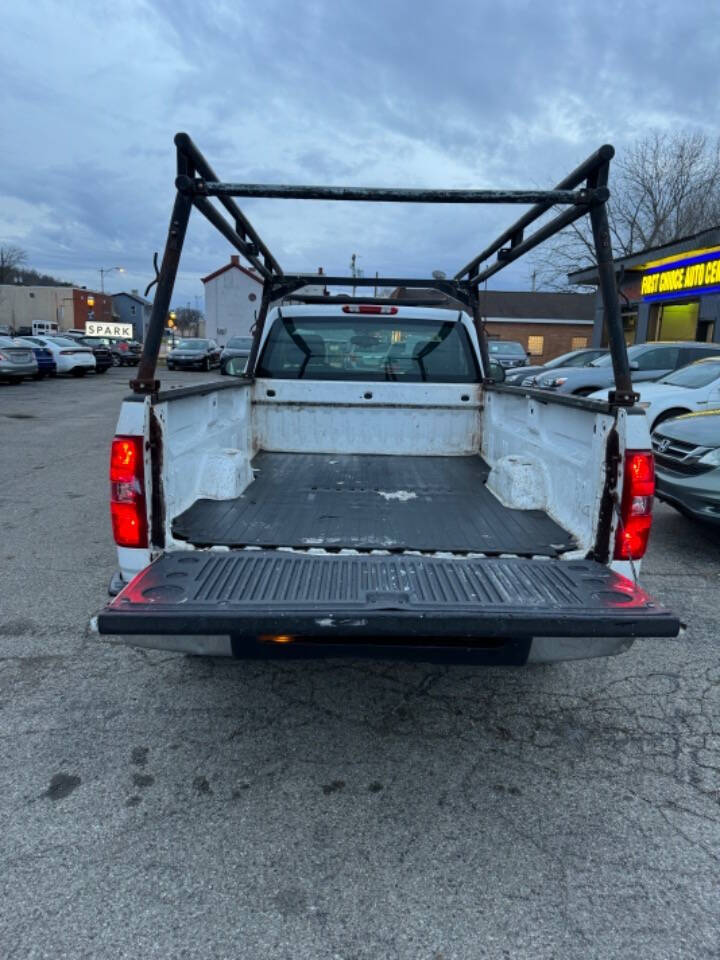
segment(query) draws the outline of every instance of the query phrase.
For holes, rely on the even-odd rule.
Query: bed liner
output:
[[[501,503],[485,486],[490,467],[480,456],[443,457],[288,453],[262,451],[252,461],[254,480],[239,497],[231,500],[199,499],[172,521],[173,536],[199,547],[217,545],[237,548],[250,546],[340,549],[469,553],[555,557],[576,547],[573,537],[543,511],[510,509]]]

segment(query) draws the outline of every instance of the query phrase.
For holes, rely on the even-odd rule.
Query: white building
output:
[[[205,297],[205,336],[224,345],[231,336],[249,336],[259,309],[262,292],[262,280],[260,276],[240,264],[238,255],[232,255],[228,264],[203,278]]]

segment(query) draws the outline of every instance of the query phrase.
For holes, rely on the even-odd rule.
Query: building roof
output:
[[[231,269],[236,268],[249,277],[261,285],[263,282],[262,278],[251,270],[239,264],[239,255],[231,255],[229,263],[206,276],[201,279],[204,284]]]
[[[480,290],[478,294],[481,316],[495,320],[524,320],[528,322],[542,322],[548,320],[583,321],[592,321],[594,317],[594,294],[562,293],[538,291],[490,291]],[[466,309],[462,303],[432,288],[413,288],[399,287],[392,293],[393,297],[410,300],[433,301],[460,309]]]
[[[128,292],[125,291],[114,294],[111,294],[112,298],[124,296],[134,300],[148,307],[152,307],[152,302],[134,292]]]
[[[623,268],[628,269],[641,269],[648,260],[658,260],[664,257],[685,253],[700,248],[720,246],[720,226],[714,226],[682,238],[676,241],[646,248],[630,255],[614,259],[616,270]],[[575,284],[593,284],[598,282],[597,266],[593,266],[568,274],[569,282]]]

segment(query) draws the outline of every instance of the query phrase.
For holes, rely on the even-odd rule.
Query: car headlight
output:
[[[540,385],[544,387],[560,387],[567,381],[567,377],[553,377],[540,381]]]
[[[720,447],[719,447],[709,451],[698,460],[700,464],[712,466],[720,466]]]

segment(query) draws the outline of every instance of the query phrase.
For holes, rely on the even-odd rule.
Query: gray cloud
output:
[[[40,0],[29,8],[7,10],[3,27],[10,41],[1,71],[4,176],[0,189],[0,239],[24,245],[34,266],[96,286],[99,267],[122,264],[129,272],[113,285],[141,287],[149,280],[151,254],[163,246],[173,195],[174,159],[172,134],[186,128],[225,179],[260,181],[469,186],[543,186],[551,184],[603,141],[621,149],[649,127],[707,126],[716,122],[718,39],[713,2],[699,0],[686,18],[670,0],[629,5],[614,0],[592,7],[582,2],[427,3],[368,0],[363,4],[343,2],[192,3],[188,0],[67,5]],[[409,274],[457,268],[519,212],[508,208],[411,209],[394,205],[340,205],[257,201],[243,206],[286,268],[346,270],[351,252],[359,253],[364,271]],[[182,303],[203,292],[198,278],[227,260],[228,245],[197,217],[191,223],[176,299]],[[528,266],[518,264],[493,279],[495,287],[527,284]]]

